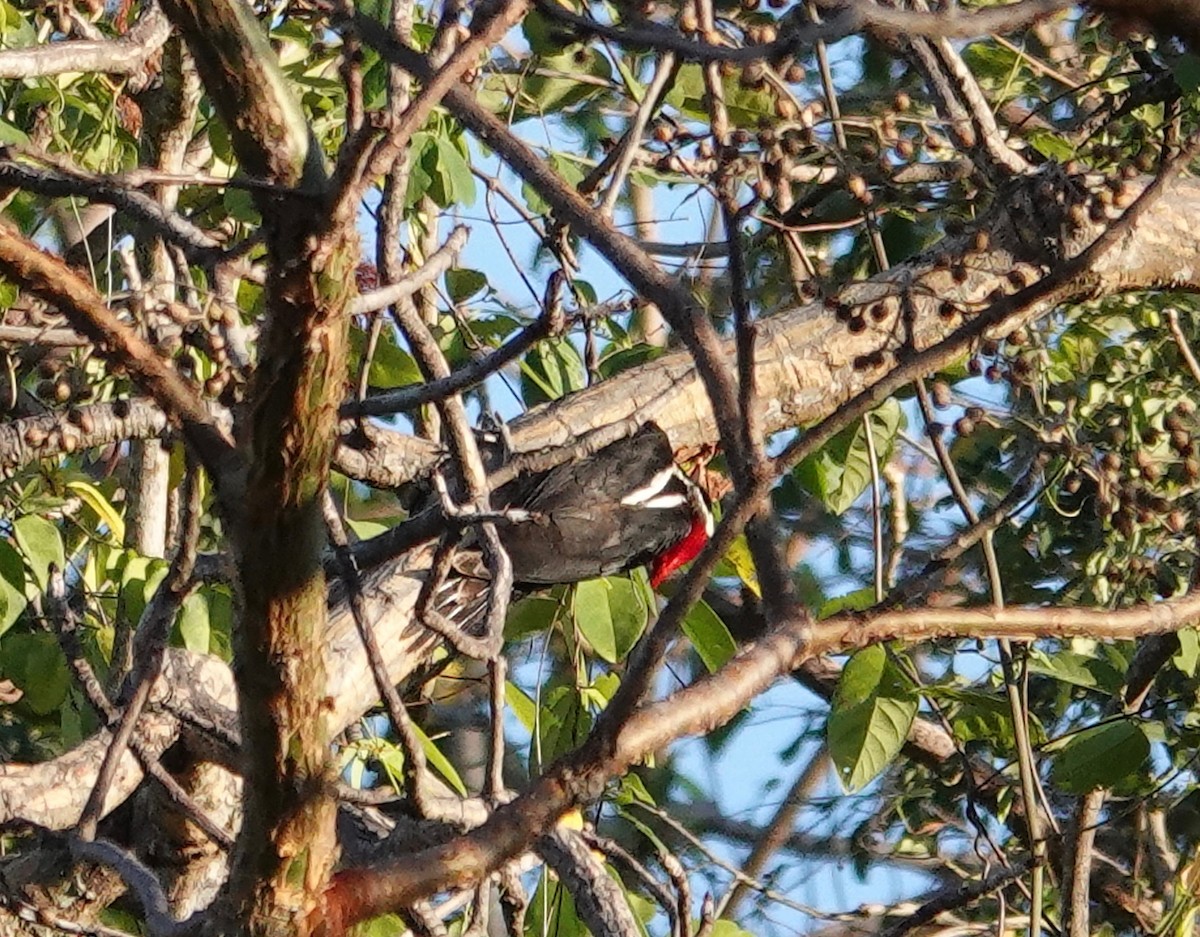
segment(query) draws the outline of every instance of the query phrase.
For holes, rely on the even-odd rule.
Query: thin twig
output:
[[[77,834],[85,841],[93,840],[116,772],[154,686],[161,676],[171,625],[183,602],[196,585],[193,575],[202,520],[201,488],[198,467],[192,464],[185,475],[183,487],[183,519],[179,545],[165,578],[146,607],[138,626],[133,657],[137,667],[135,688],[121,715],[77,826]]]
[[[150,937],[182,937],[197,930],[204,914],[187,921],[177,921],[171,914],[166,896],[161,885],[152,872],[132,855],[114,844],[103,840],[88,841],[74,838],[70,841],[71,853],[76,860],[96,863],[113,869],[126,885],[142,911],[146,928]]]
[[[614,151],[616,164],[610,182],[598,210],[610,218],[623,188],[625,179],[632,166],[646,128],[652,115],[656,111],[676,72],[676,57],[668,51],[660,57],[651,80],[629,126]]]
[[[361,294],[350,302],[350,314],[359,315],[377,311],[406,299],[433,283],[448,270],[453,268],[466,245],[470,232],[466,226],[458,225],[452,231],[442,246],[428,257],[418,269],[407,274],[401,279],[369,292]]]
[[[560,304],[552,304],[542,315],[499,348],[453,372],[446,378],[394,389],[344,406],[342,410],[342,417],[385,416],[437,402],[475,386],[499,371],[538,342],[562,333],[566,320]]]
[[[77,632],[78,623],[68,603],[63,573],[52,566],[45,595],[46,611],[55,628],[61,646],[74,676],[89,703],[105,723],[110,726],[118,722],[120,713],[107,697],[89,662],[82,655]],[[128,745],[143,770],[162,786],[172,803],[179,808],[185,817],[193,822],[215,843],[227,850],[233,846],[233,836],[210,817],[163,767],[136,735],[131,735]]]
[[[398,736],[405,759],[404,792],[413,809],[422,817],[430,816],[426,797],[428,769],[423,744],[394,685],[389,677],[385,660],[377,641],[363,594],[360,571],[350,549],[344,525],[330,492],[326,491],[323,501],[323,511],[327,533],[334,549],[349,598],[352,615],[366,654],[372,675]]]
[[[1177,346],[1194,380],[1200,383],[1200,365],[1182,329],[1179,320],[1178,310],[1172,306],[1165,310],[1169,326]]]

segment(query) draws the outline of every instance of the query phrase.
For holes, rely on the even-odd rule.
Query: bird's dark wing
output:
[[[673,465],[673,452],[668,438],[663,430],[654,423],[647,423],[635,434],[607,446],[591,458],[559,465],[543,475],[521,479],[500,489],[494,502],[507,507],[518,506],[534,511],[550,512],[563,506],[579,504],[582,496],[594,502],[617,501],[645,487],[661,473],[669,471]]]
[[[602,511],[581,507],[566,506],[543,513],[539,520],[508,526],[500,534],[512,562],[515,581],[531,585],[573,582],[612,574],[642,565],[685,536],[691,524],[691,510],[686,506],[671,509],[655,510],[618,506]]]

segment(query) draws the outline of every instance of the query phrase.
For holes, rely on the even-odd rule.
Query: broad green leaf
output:
[[[955,737],[965,741],[979,740],[988,744],[994,749],[1009,751],[1013,744],[1011,711],[1006,700],[999,694],[958,687],[934,685],[923,686],[922,695],[943,703],[955,703],[951,720],[955,730]],[[1045,734],[1040,722],[1035,719],[1030,719],[1030,735],[1036,745],[1044,740]]]
[[[576,76],[586,76],[611,81],[612,68],[608,58],[592,48],[576,48],[541,58],[542,71],[527,75],[521,85],[520,103],[523,110],[531,114],[544,115],[581,103],[602,93],[598,83],[579,81]]]
[[[48,569],[51,563],[61,570],[65,567],[64,548],[60,532],[55,524],[38,515],[27,515],[15,521],[13,527],[15,539],[28,565],[39,588],[45,591],[48,581]]]
[[[210,641],[210,619],[208,603],[202,594],[194,593],[186,598],[182,604],[176,624],[176,628],[183,645],[187,650],[197,653],[208,653]]]
[[[466,157],[452,141],[443,136],[437,136],[436,141],[437,164],[442,177],[446,201],[438,203],[445,207],[456,205],[472,206],[475,200],[475,180]]]
[[[1200,90],[1200,57],[1193,53],[1187,53],[1171,57],[1172,69],[1175,78],[1181,89],[1187,94],[1194,94]]]
[[[591,729],[593,721],[591,714],[581,703],[580,696],[573,687],[559,686],[544,694],[537,721],[537,736],[534,755],[543,764],[547,764],[560,755],[577,747],[587,736]]]
[[[413,727],[421,739],[424,752],[429,765],[435,769],[461,796],[466,797],[468,792],[459,774],[452,763],[441,751],[434,741],[423,732],[420,727],[414,724]]]
[[[478,270],[468,269],[455,269],[446,271],[444,278],[447,292],[454,303],[461,303],[488,287],[488,280],[486,275]]]
[[[875,589],[866,587],[828,600],[818,609],[817,618],[823,620],[846,611],[862,611],[871,607],[876,603]]]
[[[1032,130],[1029,135],[1030,141],[1035,149],[1044,156],[1059,162],[1066,162],[1074,158],[1076,154],[1074,146],[1065,138],[1061,135],[1043,130]]]
[[[378,535],[390,529],[390,525],[373,520],[360,520],[347,517],[343,520],[348,528],[361,540],[366,540]]]
[[[8,630],[25,609],[28,603],[25,593],[25,570],[21,555],[6,541],[0,539],[0,634]]]
[[[413,727],[421,741],[423,750],[428,763],[432,767],[462,796],[466,796],[467,792],[458,773],[452,764],[429,737],[415,724]],[[380,740],[374,743],[372,752],[379,763],[384,769],[392,786],[398,790],[402,789],[404,774],[406,770],[402,748],[391,742]]]
[[[575,588],[573,609],[576,628],[601,658],[611,663],[622,660],[640,637],[648,620],[648,608],[635,584],[627,577],[608,577],[580,582]]]
[[[0,145],[27,145],[31,142],[28,134],[20,128],[6,120],[0,119]]]
[[[827,736],[830,754],[841,782],[848,791],[858,791],[880,774],[901,749],[918,710],[918,701],[881,645],[876,645],[857,652],[849,661],[841,674],[827,723]]]
[[[1195,628],[1188,628],[1178,632],[1179,649],[1172,658],[1172,662],[1176,668],[1189,677],[1194,678],[1197,674],[1197,668],[1200,663],[1200,635]]]
[[[724,919],[721,919],[714,922],[710,932],[713,937],[756,937],[755,933],[746,930],[737,925],[735,922]]]
[[[645,785],[644,781],[640,775],[635,772],[630,772],[622,776],[619,780],[615,802],[620,805],[627,805],[631,803],[640,803],[656,807],[656,801]]]
[[[422,375],[411,355],[396,344],[394,332],[386,327],[381,334],[372,355],[368,382],[371,387],[389,389],[421,382]],[[362,330],[353,329],[350,336],[351,348],[356,360],[361,361],[366,349],[367,335]]]
[[[536,702],[526,693],[510,681],[506,681],[505,688],[505,699],[508,707],[527,731],[533,732],[536,724],[537,712]]]
[[[820,498],[830,512],[836,515],[844,513],[867,488],[872,480],[866,426],[859,419],[837,435],[818,452],[801,462],[793,472],[793,477],[812,494]],[[891,398],[868,416],[876,452],[881,464],[886,463],[896,438],[905,424],[905,417],[898,401]]]
[[[80,480],[67,482],[66,487],[77,494],[92,510],[106,527],[109,541],[117,546],[125,542],[125,527],[123,519],[120,514],[107,499],[95,486],[88,482]]]
[[[39,715],[46,715],[58,709],[66,700],[69,684],[69,676],[66,661],[54,636],[44,633],[29,634],[8,634],[0,647],[4,674],[25,694],[21,701]]]
[[[681,625],[681,629],[691,642],[701,660],[710,672],[714,672],[726,663],[737,651],[737,645],[725,624],[706,602],[701,599],[688,612]]]
[[[561,607],[560,600],[550,597],[538,595],[524,597],[512,603],[505,626],[505,640],[519,640],[533,634],[540,634],[545,632],[552,626]]]
[[[547,871],[542,876],[530,902],[525,924],[525,933],[531,935],[542,935],[546,937],[589,937],[590,932],[579,917],[574,900],[569,890]]]
[[[556,339],[540,343],[523,358],[521,364],[521,390],[526,403],[531,406],[557,399],[572,391],[582,389],[586,382],[586,372],[582,359],[573,344],[567,339]]]
[[[1054,756],[1051,774],[1052,779],[1057,786],[1070,793],[1082,794],[1094,789],[1110,788],[1135,775],[1143,768],[1150,754],[1149,740],[1140,725],[1130,720],[1125,719],[1084,730],[1071,738]]]
[[[142,557],[130,551],[126,551],[126,556],[120,579],[120,588],[118,596],[118,607],[127,621],[135,625],[139,622],[148,602],[168,572],[167,562],[157,558]]]
[[[396,914],[385,914],[370,919],[355,926],[353,933],[358,937],[395,937],[395,935],[405,933],[407,928],[403,919]],[[125,929],[136,932],[136,927]]]
[[[756,569],[745,535],[740,533],[734,540],[715,571],[718,576],[731,575],[737,578],[757,597],[761,597],[761,588],[758,582]]]
[[[1107,695],[1116,694],[1124,682],[1124,671],[1116,668],[1108,661],[1092,654],[1061,648],[1050,654],[1036,648],[1031,651],[1028,666],[1030,672],[1050,676],[1079,687],[1098,690]]]
[[[654,360],[666,353],[666,349],[644,343],[640,343],[631,347],[616,350],[606,355],[601,359],[598,369],[601,376],[607,378],[629,369]]]
[[[586,171],[579,163],[557,154],[550,154],[546,161],[550,168],[558,174],[566,184],[575,187],[585,178]],[[522,196],[530,212],[536,215],[547,214],[550,210],[550,206],[537,191],[526,183],[522,188]]]

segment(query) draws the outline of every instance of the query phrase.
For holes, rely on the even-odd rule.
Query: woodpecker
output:
[[[544,473],[521,476],[493,493],[492,502],[494,509],[523,513],[527,519],[497,527],[500,539],[511,560],[516,587],[525,593],[548,585],[572,583],[618,573],[640,566],[649,566],[650,583],[655,587],[699,553],[713,532],[713,519],[705,493],[675,464],[669,438],[657,424],[647,422],[635,434],[607,446],[586,460],[562,464]],[[482,591],[477,581],[486,576],[477,550],[467,549],[453,563],[460,577],[477,580],[476,588],[464,581],[442,583],[436,603],[442,614],[466,628],[476,623]]]

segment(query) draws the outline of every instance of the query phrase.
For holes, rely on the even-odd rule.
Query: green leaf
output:
[[[10,122],[6,120],[0,119],[0,145],[29,145],[30,139],[26,132]]]
[[[755,937],[755,934],[742,928],[732,921],[722,919],[714,922],[710,932],[711,937]]]
[[[586,382],[586,371],[579,353],[568,339],[555,339],[540,343],[523,358],[521,365],[521,388],[526,404],[531,406],[560,398],[569,392],[582,389]]]
[[[485,274],[477,270],[469,269],[455,269],[446,271],[444,278],[447,291],[452,301],[457,304],[463,302],[488,287],[488,280]]]
[[[875,590],[871,587],[864,588],[827,600],[819,609],[817,615],[818,619],[822,620],[847,611],[863,611],[873,606],[876,602]]]
[[[422,741],[422,745],[427,761],[461,796],[466,797],[468,792],[460,776],[451,761],[445,756],[434,742],[414,723],[413,727]]]
[[[558,174],[566,184],[575,187],[585,178],[586,171],[578,162],[552,153],[546,160],[550,168]],[[551,211],[550,206],[535,188],[526,183],[522,186],[522,196],[531,214],[540,215],[546,214]]]
[[[375,520],[356,519],[347,517],[343,520],[346,525],[360,541],[370,539],[391,529],[391,525]]]
[[[903,677],[882,646],[877,645],[858,651],[849,661],[841,674],[827,723],[827,736],[830,754],[841,782],[847,791],[858,791],[880,774],[901,749],[918,710],[918,700],[906,685]]]
[[[48,569],[51,563],[61,570],[65,567],[64,548],[60,532],[55,524],[38,515],[26,515],[13,522],[14,537],[28,565],[39,588],[45,591],[48,581]]]
[[[66,699],[69,685],[69,676],[66,661],[54,636],[43,633],[30,634],[11,634],[5,637],[1,649],[4,673],[24,694],[22,702],[39,715],[47,715],[62,706]]]
[[[135,625],[139,622],[148,602],[168,572],[168,564],[161,559],[144,557],[127,550],[121,576],[118,597],[118,607],[125,620]]]
[[[1121,720],[1084,730],[1073,737],[1054,755],[1051,776],[1057,786],[1070,793],[1082,794],[1095,789],[1113,787],[1137,774],[1145,764],[1150,754],[1149,740],[1139,724],[1129,720]]]
[[[371,387],[388,389],[405,386],[421,382],[423,378],[413,358],[408,352],[397,345],[394,332],[386,328],[380,335],[372,356],[368,381]],[[367,335],[362,330],[353,329],[350,336],[351,349],[357,361],[361,361],[366,349]]]
[[[922,693],[926,696],[939,701],[956,703],[951,720],[956,738],[966,741],[980,741],[987,744],[994,750],[1006,751],[1011,749],[1013,742],[1011,711],[1006,700],[1001,695],[956,687],[932,685],[923,688]],[[1038,721],[1030,719],[1030,733],[1036,743],[1044,739],[1044,731]]]
[[[1119,691],[1124,682],[1124,671],[1116,668],[1109,662],[1090,653],[1084,653],[1067,648],[1060,648],[1051,655],[1035,647],[1030,653],[1028,668],[1031,673],[1042,674],[1082,688],[1098,690],[1107,695],[1113,695]]]
[[[475,180],[468,162],[454,142],[443,136],[436,136],[435,141],[437,168],[441,175],[444,197],[444,201],[434,195],[435,201],[445,209],[453,205],[472,206],[475,201]]]
[[[715,575],[720,576],[733,576],[737,578],[757,597],[761,598],[761,588],[757,579],[756,570],[748,544],[744,534],[739,534],[734,540],[723,558],[718,564]]]
[[[576,628],[601,658],[611,663],[622,660],[640,637],[648,620],[648,608],[638,588],[628,577],[607,577],[580,582],[575,588],[573,609]]]
[[[819,451],[800,463],[792,473],[796,481],[821,500],[829,511],[836,515],[844,513],[866,489],[872,479],[866,430],[863,421],[858,420],[837,435]],[[896,438],[905,424],[905,417],[898,401],[890,399],[869,415],[875,450],[881,464],[886,463]]]
[[[203,595],[194,593],[186,598],[182,604],[176,624],[176,628],[183,645],[187,650],[197,653],[208,653],[210,640],[210,620],[208,603]]]
[[[699,600],[689,611],[682,623],[681,627],[709,672],[715,672],[729,660],[737,651],[737,645],[725,624],[706,602]]]
[[[544,694],[538,716],[537,725],[538,738],[534,750],[534,756],[539,759],[540,764],[547,764],[560,755],[575,748],[590,732],[593,720],[588,710],[582,705],[580,696],[573,687],[559,686]]]
[[[536,702],[526,693],[510,681],[506,681],[505,688],[505,699],[508,707],[527,731],[533,732],[536,724],[537,712]]]
[[[525,934],[546,935],[550,937],[589,937],[590,932],[579,917],[574,900],[569,890],[547,872],[544,872],[530,902],[525,924]]]
[[[545,633],[553,625],[561,607],[560,600],[545,596],[526,596],[512,603],[505,626],[505,639],[511,641],[520,640],[530,635]]]
[[[25,609],[28,603],[25,593],[25,573],[24,564],[18,551],[5,541],[0,540],[0,634],[8,630]]]
[[[1076,149],[1067,139],[1058,134],[1043,130],[1032,130],[1028,137],[1034,148],[1042,155],[1059,162],[1064,163],[1074,158]]]
[[[107,539],[115,545],[123,544],[125,537],[125,525],[121,515],[95,486],[88,482],[80,480],[67,482],[66,487],[80,497],[97,516],[107,530]]]
[[[1192,53],[1186,53],[1179,56],[1172,57],[1172,69],[1176,81],[1185,94],[1193,94],[1200,90],[1200,57]]]
[[[1200,664],[1200,635],[1195,628],[1187,628],[1177,633],[1179,644],[1179,649],[1172,658],[1172,663],[1179,671],[1192,678],[1196,677],[1198,664]]]
[[[598,371],[602,377],[608,378],[629,369],[654,360],[666,354],[666,349],[644,343],[640,343],[630,347],[616,350],[604,356],[599,363]]]

